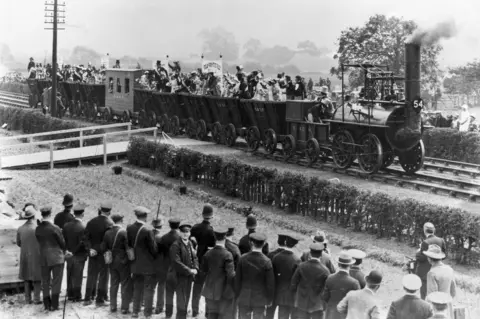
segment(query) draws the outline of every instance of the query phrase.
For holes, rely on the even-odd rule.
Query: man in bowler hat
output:
[[[421,279],[417,275],[409,274],[402,278],[402,283],[405,295],[391,303],[388,313],[387,319],[429,319],[433,314],[431,305],[427,302],[419,298],[418,292],[422,284]]]
[[[102,244],[102,251],[111,251],[112,255],[112,261],[109,267],[111,281],[110,284],[110,308],[111,312],[117,312],[117,297],[119,288],[121,285],[121,313],[125,314],[129,313],[129,304],[132,298],[132,292],[133,288],[131,280],[130,263],[127,256],[128,244],[127,231],[122,227],[124,216],[119,214],[114,214],[110,216],[114,224],[114,225],[105,232]]]
[[[51,205],[41,208],[42,221],[35,230],[35,234],[40,248],[40,264],[42,276],[42,283],[43,299],[45,310],[55,311],[59,309],[59,300],[63,275],[63,270],[64,266],[66,245],[61,230],[58,226],[53,224],[52,211]]]
[[[102,244],[105,233],[109,228],[113,226],[113,222],[109,216],[113,205],[109,202],[105,202],[101,204],[100,210],[101,214],[95,217],[88,222],[86,226],[86,246],[89,253],[88,271],[85,298],[85,305],[91,305],[94,294],[95,288],[97,286],[96,306],[105,306],[106,304],[108,284],[108,267],[105,263],[103,255]]]
[[[81,301],[82,297],[81,293],[82,287],[84,266],[88,256],[88,251],[85,242],[85,225],[83,222],[85,205],[81,204],[77,204],[73,208],[75,219],[65,224],[63,230],[63,235],[65,239],[67,250],[71,256],[66,260],[67,266],[67,294],[70,301],[76,302]]]
[[[202,271],[205,275],[205,285],[202,293],[206,300],[207,314],[208,319],[230,319],[232,315],[234,302],[233,279],[235,275],[234,263],[232,254],[225,248],[225,239],[228,229],[224,227],[216,227],[214,230],[216,242],[215,247],[208,251],[204,256],[203,262],[201,266]]]
[[[274,298],[275,288],[275,278],[272,263],[264,253],[262,253],[262,249],[266,242],[267,238],[265,234],[254,232],[249,235],[251,242],[252,250],[244,254],[240,259],[236,272],[234,287],[238,305],[239,319],[263,319],[265,314],[266,307],[272,304]]]
[[[64,197],[62,204],[64,206],[64,210],[56,215],[54,219],[54,224],[63,229],[64,225],[68,222],[72,222],[75,218],[73,214],[72,215],[73,199],[73,195],[67,193]]]
[[[242,255],[251,251],[252,250],[250,236],[251,234],[256,232],[257,225],[257,221],[255,216],[251,214],[247,216],[246,225],[247,230],[248,228],[248,234],[244,236],[240,239],[239,246],[240,251]],[[267,243],[266,241],[262,247],[262,252],[266,255],[268,255],[269,251],[268,241]]]
[[[204,254],[206,253],[209,248],[213,248],[215,245],[215,237],[213,229],[211,225],[210,226],[210,221],[213,217],[213,208],[210,204],[206,204],[203,208],[202,214],[203,220],[202,222],[193,226],[191,230],[191,236],[195,238],[197,242],[197,254],[199,265],[203,264],[202,263]],[[192,316],[195,317],[199,314],[199,303],[204,283],[205,276],[201,270],[195,278],[192,295]]]
[[[155,265],[154,263],[157,252],[157,248],[152,227],[146,226],[147,217],[150,212],[147,208],[139,206],[134,209],[137,220],[132,224],[127,227],[128,246],[133,248],[135,253],[135,259],[131,263],[131,269],[133,284],[133,318],[138,318],[141,306],[142,293],[143,293],[144,309],[144,314],[146,318],[152,317],[155,282]]]
[[[179,226],[180,234],[180,239],[173,243],[170,249],[170,256],[172,263],[170,271],[173,272],[176,279],[176,288],[175,290],[177,302],[177,319],[186,319],[187,315],[187,311],[191,293],[193,281],[199,270],[199,265],[197,256],[190,239],[191,235],[190,231],[192,227],[190,223],[184,222]]]

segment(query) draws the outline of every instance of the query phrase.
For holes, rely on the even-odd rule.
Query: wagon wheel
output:
[[[124,111],[122,115],[122,122],[127,123],[127,122],[131,122],[131,119],[129,113],[126,111]]]
[[[270,128],[271,129],[266,130],[265,134],[264,143],[264,147],[266,151],[270,154],[272,154],[276,151],[277,143],[277,139],[276,134],[274,130]]]
[[[105,107],[103,113],[103,120],[108,123],[108,122],[112,121],[112,113],[110,108],[109,107]]]
[[[219,122],[215,122],[213,125],[212,130],[212,137],[213,141],[217,144],[220,144],[221,142],[221,133],[222,127],[220,123]]]
[[[383,149],[380,141],[376,135],[371,133],[369,133],[361,137],[360,144],[362,145],[357,147],[358,153],[358,162],[361,169],[365,172],[370,174],[375,173],[380,169],[383,164]]]
[[[251,151],[257,151],[260,145],[260,133],[258,127],[254,126],[253,126],[249,128],[247,133],[246,140],[248,148]]]
[[[390,148],[384,148],[383,161],[383,163],[381,167],[383,169],[388,167],[393,164],[395,157],[395,151]]]
[[[202,119],[200,119],[196,124],[196,135],[199,141],[200,140],[204,140],[207,136],[208,133],[205,121]]]
[[[180,128],[180,124],[178,116],[173,116],[170,120],[170,128],[171,134],[175,135],[175,136],[179,134]]]
[[[283,155],[284,160],[286,161],[292,157],[295,153],[296,149],[296,143],[295,138],[291,135],[287,135],[283,141],[282,143]]]
[[[407,174],[412,174],[416,172],[422,168],[424,160],[425,154],[425,150],[424,145],[421,139],[413,148],[405,152],[400,153],[399,156],[400,164]]]
[[[318,142],[316,138],[311,138],[307,141],[305,151],[305,155],[308,161],[309,165],[313,164],[314,163],[318,160],[320,153],[320,147]]]
[[[167,115],[168,114],[163,114],[160,119],[160,121],[159,123],[162,130],[163,131],[167,133],[171,132],[170,131],[170,121]]]
[[[88,108],[86,114],[88,120],[95,121],[95,120],[97,116],[97,109],[95,104],[93,103],[88,103]]]
[[[344,169],[350,167],[355,159],[355,151],[354,140],[352,136],[348,131],[344,130],[339,132],[334,135],[332,145],[332,157],[334,162],[337,167]]]
[[[185,132],[188,137],[192,139],[195,139],[197,134],[194,120],[191,117],[187,119],[185,126]]]
[[[230,146],[228,147],[232,147],[235,145],[237,137],[236,129],[234,125],[235,124],[229,123],[225,128],[225,137],[226,145]]]
[[[148,127],[149,123],[146,112],[144,110],[140,110],[139,115],[139,121],[140,127],[144,128]]]

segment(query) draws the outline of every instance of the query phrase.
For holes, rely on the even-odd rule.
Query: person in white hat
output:
[[[434,292],[438,291],[443,292],[449,294],[453,299],[456,295],[456,284],[454,278],[454,272],[452,268],[441,261],[446,257],[438,245],[433,244],[429,246],[428,250],[423,252],[427,256],[429,262],[432,266],[430,270],[427,275],[427,296]],[[450,303],[449,307],[453,319],[453,308]]]
[[[433,224],[429,222],[424,224],[423,230],[426,238],[421,244],[420,248],[416,255],[416,274],[421,278],[422,282],[422,286],[420,290],[422,300],[425,300],[427,292],[427,274],[431,267],[430,263],[428,261],[427,256],[422,252],[428,250],[429,245],[434,244],[439,246],[442,248],[442,252],[445,253],[446,251],[446,246],[445,241],[441,238],[435,236],[435,228]]]
[[[430,301],[433,307],[434,314],[428,319],[452,319],[454,318],[452,313],[449,314],[449,306],[451,306],[452,300],[451,296],[449,294],[441,292],[435,292],[427,296],[428,301]]]
[[[419,290],[422,285],[421,279],[416,275],[412,274],[408,274],[402,278],[402,283],[405,294],[404,296],[391,303],[387,317],[387,319],[429,319],[433,314],[432,308],[429,303],[419,298],[418,293]]]
[[[470,122],[470,115],[467,104],[465,104],[461,106],[461,110],[460,115],[458,120],[459,122],[459,131],[462,132],[467,132],[469,128]]]

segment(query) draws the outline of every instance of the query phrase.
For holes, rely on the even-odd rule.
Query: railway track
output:
[[[328,170],[337,173],[396,186],[403,187],[436,194],[443,195],[476,202],[480,202],[480,165],[458,162],[435,158],[425,157],[423,169],[412,175],[407,175],[396,160],[390,167],[372,175],[362,172],[356,163],[351,167],[347,169],[341,169],[335,166],[331,158],[325,158],[324,162],[318,162],[311,165],[307,161],[302,154],[297,154],[286,161],[289,163],[322,170]],[[29,107],[27,94],[15,93],[0,91],[0,104],[19,107]],[[258,150],[252,153],[260,157],[272,160],[285,162],[281,154],[281,150],[274,154],[270,154],[262,150]],[[247,148],[236,145],[236,149],[248,152]]]

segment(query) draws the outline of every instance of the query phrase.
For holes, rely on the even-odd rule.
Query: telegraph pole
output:
[[[57,101],[56,97],[57,93],[57,30],[64,30],[64,28],[58,28],[58,24],[65,24],[65,2],[58,4],[58,0],[49,1],[45,1],[45,24],[53,24],[53,28],[44,28],[47,30],[53,30],[53,36],[52,59],[52,80],[51,103],[51,115],[58,118],[57,105]],[[59,10],[59,6],[64,10]]]

